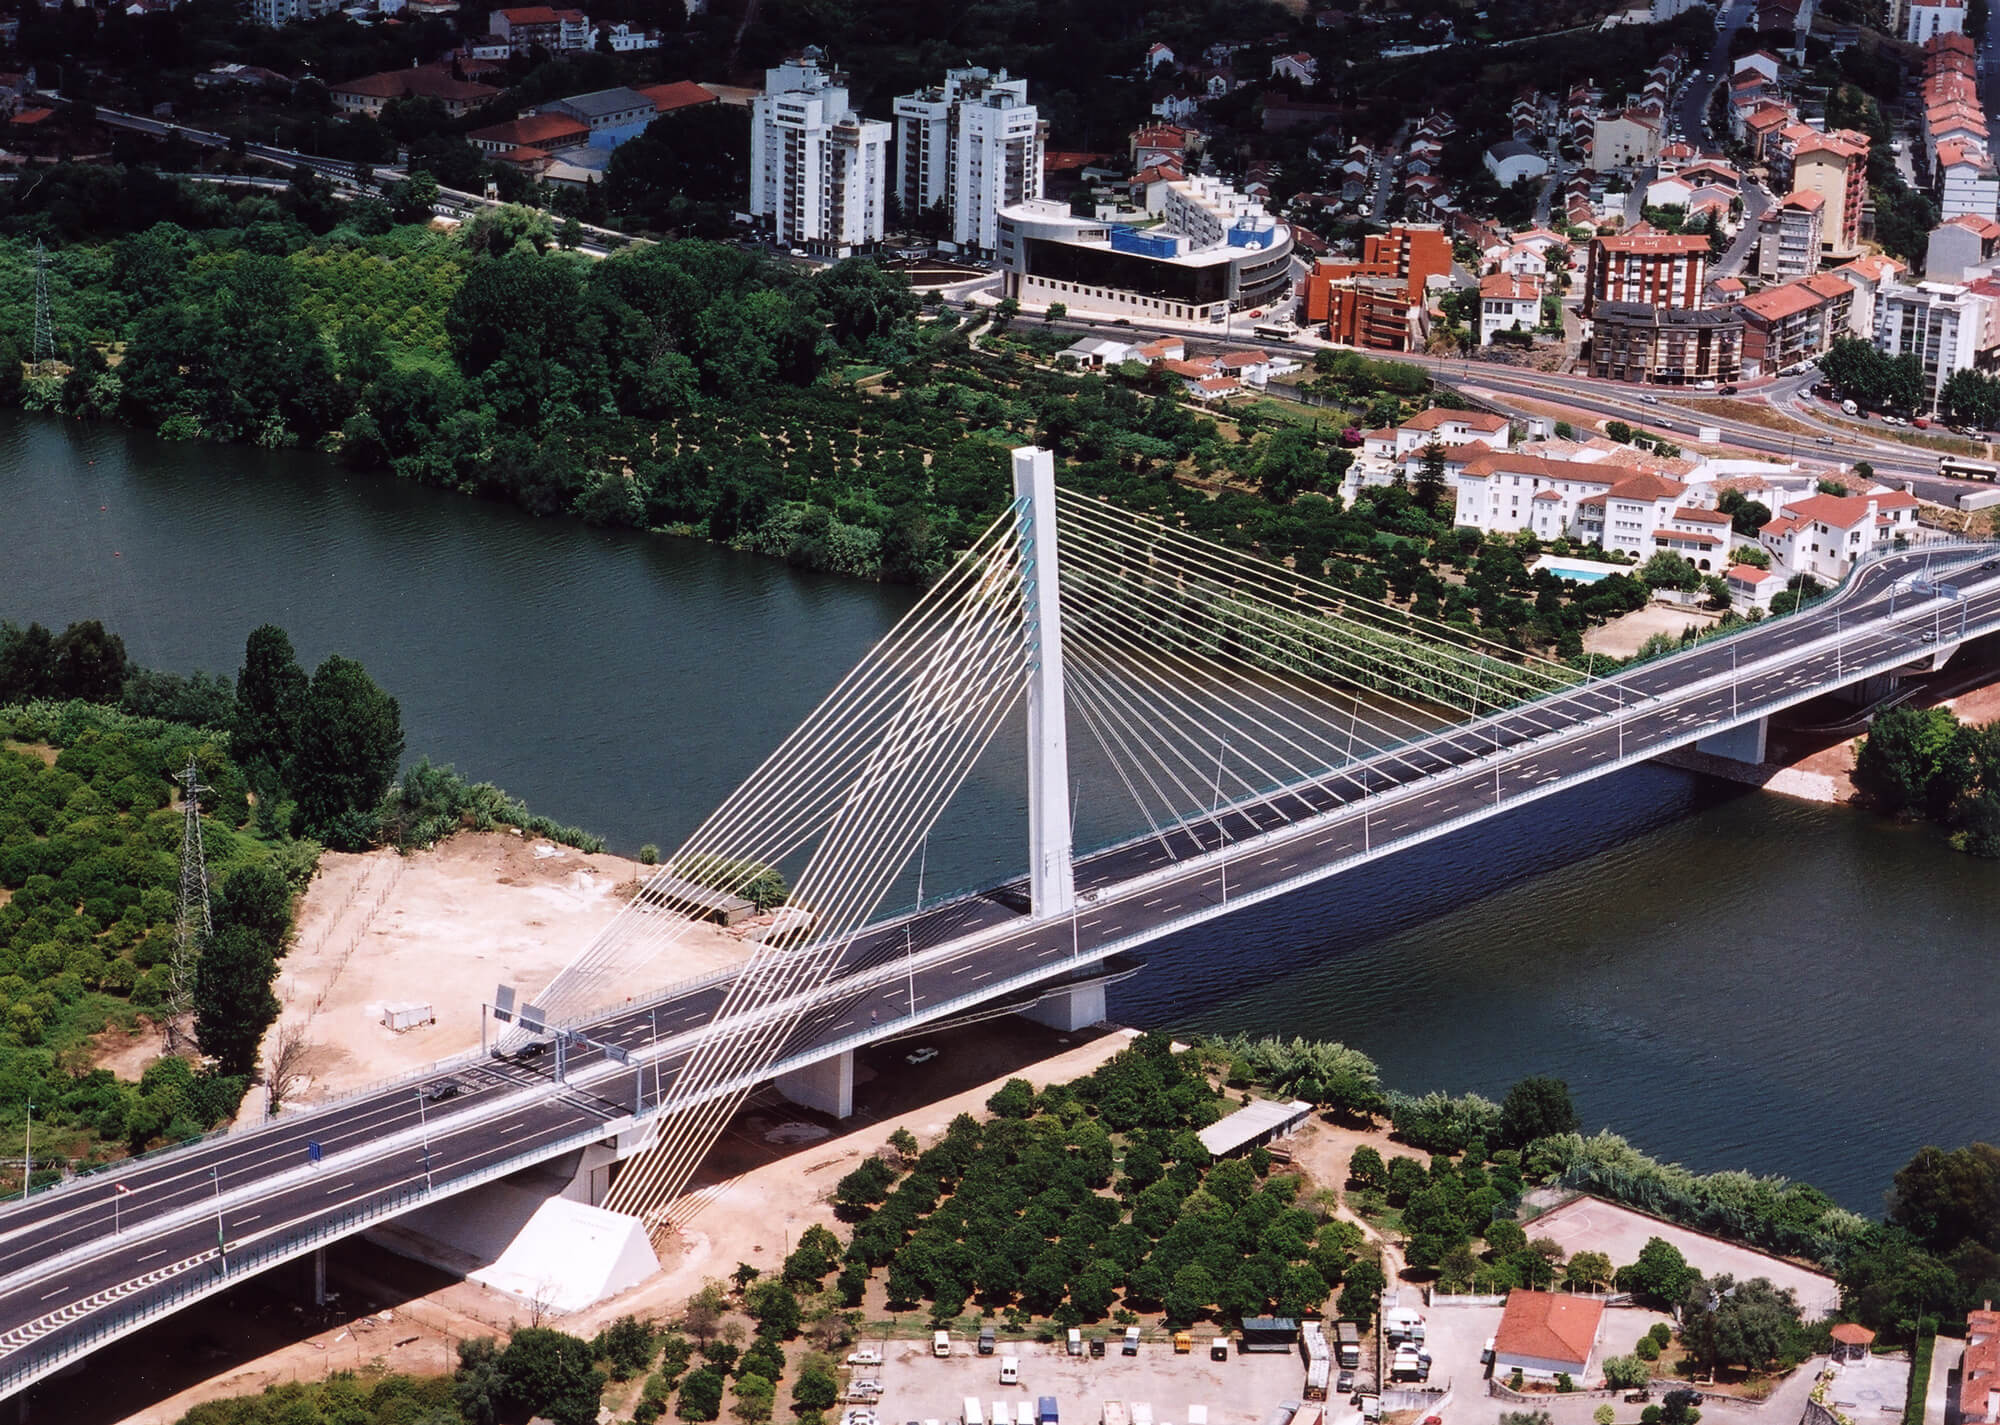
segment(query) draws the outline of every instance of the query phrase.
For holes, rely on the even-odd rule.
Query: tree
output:
[[[1691,1285],[1681,1307],[1681,1338],[1691,1357],[1710,1373],[1726,1363],[1762,1369],[1779,1361],[1792,1341],[1801,1321],[1794,1293],[1776,1288],[1768,1279],[1762,1277],[1739,1283],[1725,1274],[1710,1282]]]
[[[988,1111],[1001,1118],[1016,1119],[1025,1119],[1033,1115],[1035,1102],[1035,1090],[1029,1081],[1016,1077],[1008,1080],[988,1098],[986,1105]]]
[[[197,962],[193,998],[197,1038],[205,1053],[217,1059],[224,1074],[240,1075],[250,1073],[263,1032],[279,1010],[279,1002],[270,989],[277,967],[269,946],[252,930],[243,926],[222,927],[203,948]]]
[[[366,845],[373,835],[373,813],[394,780],[404,747],[398,702],[375,685],[359,662],[332,654],[315,671],[302,707],[289,780],[305,831],[333,845],[354,850]]]
[[[835,1404],[839,1398],[840,1388],[833,1363],[824,1356],[814,1355],[806,1360],[792,1389],[792,1405],[799,1410],[823,1410]]]
[[[736,1399],[734,1414],[748,1425],[759,1425],[771,1417],[775,1392],[774,1382],[761,1374],[750,1372],[739,1375],[736,1385]]]
[[[1993,1252],[2000,1252],[2000,1148],[1983,1142],[1950,1151],[1926,1145],[1896,1174],[1888,1205],[1888,1222],[1905,1230],[1932,1252],[1946,1254],[1971,1241]]]
[[[495,1425],[507,1402],[506,1378],[499,1364],[499,1349],[492,1337],[480,1337],[458,1342],[459,1365],[454,1376],[453,1400],[470,1425]]]
[[[1518,1082],[1511,1088],[1502,1105],[1499,1123],[1499,1140],[1508,1147],[1520,1148],[1540,1138],[1580,1131],[1581,1123],[1571,1100],[1566,1081],[1548,1076],[1531,1076]]]
[[[1699,1279],[1700,1274],[1690,1266],[1678,1248],[1658,1237],[1651,1237],[1643,1246],[1637,1260],[1617,1273],[1616,1285],[1664,1309],[1672,1309],[1685,1299],[1691,1285]]]
[[[1378,1260],[1364,1258],[1350,1266],[1345,1277],[1338,1307],[1341,1317],[1357,1322],[1362,1330],[1367,1330],[1375,1319],[1387,1280]]]
[[[754,1283],[744,1292],[745,1310],[758,1324],[760,1332],[783,1339],[797,1334],[801,1320],[800,1304],[796,1295],[782,1280],[770,1279]]]
[[[32,622],[24,629],[12,624],[0,624],[0,703],[14,703],[55,696],[54,635],[42,625]]]
[[[714,1421],[720,1414],[725,1382],[722,1372],[712,1365],[705,1365],[689,1373],[682,1383],[676,1413],[681,1420],[692,1422]]]
[[[1683,556],[1668,550],[1659,550],[1653,554],[1639,572],[1639,577],[1655,589],[1691,590],[1699,586],[1702,577],[1694,564]]]
[[[1583,1251],[1574,1255],[1566,1265],[1564,1277],[1568,1284],[1594,1290],[1609,1286],[1614,1278],[1614,1270],[1609,1258],[1605,1253],[1593,1251]]]
[[[1362,1144],[1355,1149],[1350,1159],[1348,1177],[1350,1182],[1365,1189],[1382,1191],[1387,1185],[1387,1169],[1378,1150],[1369,1144]]]
[[[1197,1262],[1180,1268],[1174,1275],[1166,1293],[1163,1304],[1168,1321],[1176,1325],[1188,1325],[1218,1300],[1219,1288],[1212,1274]]]
[[[56,692],[60,696],[94,702],[115,702],[124,686],[128,660],[122,639],[106,630],[100,620],[91,619],[72,624],[54,641],[52,671]]]
[[[509,1398],[518,1409],[547,1417],[555,1425],[595,1425],[605,1378],[594,1366],[591,1345],[562,1331],[530,1326],[516,1331],[498,1358]]]
[[[295,655],[290,639],[281,627],[267,624],[254,629],[247,638],[244,661],[238,673],[230,748],[232,758],[247,771],[261,767],[281,778],[296,744],[298,722],[304,706],[308,680]]]
[[[1435,518],[1441,517],[1449,497],[1446,476],[1445,452],[1440,444],[1433,442],[1424,449],[1413,490],[1417,504],[1428,514]]]
[[[1886,812],[1933,808],[1959,789],[1950,783],[1948,759],[1957,739],[1959,723],[1949,709],[1898,707],[1880,714],[1857,749],[1854,776],[1856,786]]]

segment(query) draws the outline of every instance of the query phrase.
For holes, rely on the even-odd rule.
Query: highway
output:
[[[1923,571],[1930,556],[1912,551],[1863,568],[1840,592],[1805,612],[1353,762],[1321,778],[1223,809],[1218,815],[1086,855],[1076,866],[1080,905],[1070,919],[1032,921],[1020,885],[959,897],[873,928],[841,952],[827,985],[791,987],[807,1008],[777,1059],[806,1062],[818,1048],[903,1037],[985,995],[1009,995],[1216,915],[1449,831],[1455,826],[1692,741],[1726,723],[1800,702],[1872,663],[1923,660],[1964,627],[1970,637],[2000,626],[2000,555],[1982,545],[1956,604],[1902,592],[1890,617],[1891,586]],[[462,1086],[453,1096],[426,1103],[418,1079],[135,1162],[0,1209],[0,1394],[10,1393],[151,1312],[221,1286],[255,1261],[266,1264],[499,1173],[615,1134],[637,1108],[653,1109],[702,1040],[728,1027],[714,1022],[730,984],[722,976],[657,1003],[620,1008],[589,1025],[590,1036],[638,1055],[639,1067],[620,1067],[594,1047],[571,1054],[565,1086],[555,1084],[552,1056],[474,1059],[448,1076]]]

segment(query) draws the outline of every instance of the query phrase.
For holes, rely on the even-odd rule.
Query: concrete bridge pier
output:
[[[1698,740],[1694,748],[1700,752],[1753,765],[1761,764],[1766,758],[1769,724],[1769,718],[1760,718]]]
[[[843,1120],[854,1113],[854,1061],[851,1049],[794,1072],[781,1075],[775,1081],[778,1092],[790,1102]]]
[[[1021,1012],[1023,1016],[1035,1022],[1064,1031],[1078,1031],[1102,1022],[1107,1018],[1106,986],[1102,980],[1058,990]]]
[[[327,1302],[326,1248],[322,1246],[314,1250],[309,1260],[311,1277],[311,1304],[316,1307],[323,1307]]]

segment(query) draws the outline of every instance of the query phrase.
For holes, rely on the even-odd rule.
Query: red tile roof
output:
[[[1677,498],[1686,491],[1686,486],[1680,482],[1651,473],[1640,473],[1620,480],[1608,491],[1610,497],[1624,500],[1651,501],[1663,498]]]
[[[442,69],[431,67],[415,67],[361,76],[330,88],[332,93],[384,99],[413,98],[476,104],[497,96],[501,91],[495,87],[458,79]]]
[[[1726,525],[1731,523],[1731,517],[1717,510],[1690,508],[1675,509],[1673,517],[1678,520],[1710,524],[1719,524]]]
[[[1988,1301],[1984,1309],[1967,1313],[1968,1337],[1962,1360],[1959,1400],[1960,1418],[1965,1424],[2000,1419],[2000,1369],[2000,1312],[1995,1312]]]
[[[1446,423],[1459,422],[1473,428],[1497,433],[1506,430],[1510,424],[1507,418],[1482,412],[1457,410],[1433,407],[1402,423],[1402,430],[1431,431]]]
[[[1865,1347],[1873,1343],[1876,1338],[1875,1332],[1863,1326],[1853,1323],[1839,1323],[1830,1328],[1829,1334],[1837,1342],[1848,1345]]]
[[[1759,584],[1767,580],[1780,577],[1774,571],[1747,564],[1737,564],[1728,569],[1726,577],[1730,580],[1751,585]]]
[[[1496,1359],[1521,1357],[1572,1363],[1580,1370],[1589,1361],[1604,1310],[1602,1298],[1518,1290],[1510,1292],[1495,1339]]]
[[[1689,542],[1705,546],[1714,546],[1723,543],[1719,537],[1708,533],[1663,529],[1654,530],[1653,536],[1656,541],[1676,541]]]
[[[691,81],[678,81],[637,88],[637,92],[654,103],[657,111],[662,113],[717,102],[716,94],[699,84]]]
[[[515,120],[470,131],[465,137],[474,142],[501,143],[510,148],[522,146],[540,146],[565,140],[576,142],[587,141],[590,130],[585,124],[561,114],[537,114],[523,117]]]

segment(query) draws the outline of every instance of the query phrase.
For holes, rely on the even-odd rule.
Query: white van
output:
[[[939,1330],[934,1333],[932,1350],[934,1357],[947,1358],[951,1355],[951,1345],[949,1333],[944,1330]]]
[[[975,1397],[967,1397],[963,1399],[962,1414],[962,1425],[985,1425],[984,1418],[980,1401]]]
[[[1019,1362],[1017,1357],[1012,1355],[1001,1356],[999,1372],[999,1383],[1006,1385],[1019,1384]]]

